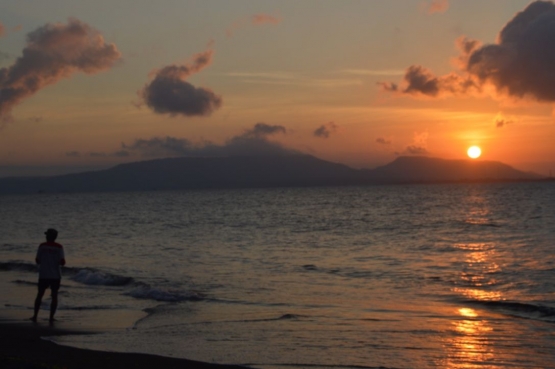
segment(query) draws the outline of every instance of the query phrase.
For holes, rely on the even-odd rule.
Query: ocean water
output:
[[[518,183],[269,189],[252,190],[0,196],[0,289],[4,315],[19,311],[30,316],[37,275],[32,259],[47,227],[56,227],[66,251],[67,266],[64,270],[58,315],[61,324],[104,328],[100,334],[54,337],[59,344],[103,350],[150,353],[210,362],[247,365],[258,368],[555,368],[555,185],[551,183]],[[47,311],[40,311],[41,325],[47,317]],[[43,308],[48,309],[49,299],[44,299]]]

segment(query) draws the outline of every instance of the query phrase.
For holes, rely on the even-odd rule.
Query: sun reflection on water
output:
[[[453,369],[496,368],[494,364],[495,354],[493,345],[491,345],[488,337],[493,331],[493,329],[486,320],[480,319],[478,312],[470,308],[460,308],[456,311],[460,317],[454,319],[453,323],[453,337],[446,339],[444,346],[447,352],[446,359],[441,363],[441,367]]]
[[[459,307],[451,322],[452,326],[451,336],[445,340],[444,345],[446,356],[440,367],[453,369],[498,368],[495,362],[496,354],[493,343],[495,337],[490,320],[482,316],[481,311],[468,307]],[[476,235],[484,234],[482,230],[477,232],[469,237],[472,242],[454,244],[455,248],[459,249],[463,254],[457,265],[460,269],[457,284],[452,290],[457,294],[463,296],[465,300],[477,302],[486,301],[497,301],[505,299],[497,286],[499,282],[498,277],[502,270],[499,260],[501,259],[495,242],[478,242]],[[493,221],[491,212],[484,199],[479,196],[474,196],[469,201],[472,205],[466,212],[465,223],[495,228],[499,225]]]
[[[466,287],[456,287],[452,290],[462,295],[471,300],[485,301],[498,300],[502,298],[500,291],[488,290],[488,288],[493,288],[498,282],[495,275],[503,270],[495,260],[497,256],[495,244],[491,243],[469,243],[463,244],[461,243],[454,246],[461,250],[468,251],[465,257],[462,270],[460,276],[460,285]]]

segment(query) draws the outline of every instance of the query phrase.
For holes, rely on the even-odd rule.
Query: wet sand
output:
[[[211,364],[194,361],[144,354],[104,352],[62,346],[41,338],[56,335],[95,333],[82,330],[73,330],[66,328],[60,328],[57,322],[50,326],[47,321],[36,323],[6,319],[0,319],[0,368],[14,369],[91,369],[158,368],[162,369],[183,368],[214,369],[244,369],[245,367],[226,365]]]

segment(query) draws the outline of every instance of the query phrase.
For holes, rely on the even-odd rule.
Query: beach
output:
[[[135,353],[125,353],[107,352],[82,349],[59,345],[44,339],[44,337],[90,333],[94,334],[97,332],[87,332],[56,327],[56,323],[50,327],[47,322],[37,323],[0,319],[0,367],[8,369],[32,369],[37,368],[48,369],[52,368],[60,369],[64,368],[69,369],[77,368],[82,369],[161,368],[169,369],[174,368],[224,369],[243,368],[240,366],[210,364],[189,360],[172,358],[154,355]]]

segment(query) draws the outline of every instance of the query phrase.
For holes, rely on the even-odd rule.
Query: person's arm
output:
[[[40,245],[39,247],[36,254],[35,260],[36,264],[40,264]]]
[[[65,258],[65,254],[62,246],[61,253],[60,264],[61,266],[65,266],[66,262]]]

